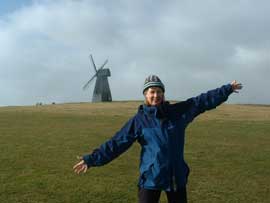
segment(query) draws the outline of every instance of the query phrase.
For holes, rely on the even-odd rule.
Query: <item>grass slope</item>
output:
[[[137,203],[137,183],[140,146],[136,143],[124,154],[109,164],[99,168],[92,168],[84,175],[75,175],[72,170],[73,163],[77,162],[76,156],[90,152],[114,134],[137,110],[139,102],[114,102],[93,104],[87,103],[75,104],[50,105],[26,107],[0,107],[0,174],[0,202],[5,203],[17,202],[38,203],[78,202],[83,203]],[[191,170],[188,187],[189,202],[199,203],[226,203],[231,202],[260,203],[269,202],[270,198],[269,184],[270,180],[270,106],[230,105],[224,104],[215,110],[205,113],[196,119],[187,129],[186,136],[185,156]],[[166,203],[166,196],[162,193],[161,202]]]

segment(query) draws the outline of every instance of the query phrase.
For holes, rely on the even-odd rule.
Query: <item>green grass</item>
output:
[[[136,143],[124,154],[104,167],[92,168],[84,175],[75,175],[72,170],[72,166],[77,162],[76,156],[90,152],[114,134],[136,111],[139,102],[115,102],[102,104],[71,104],[25,107],[0,107],[0,174],[0,203],[22,202],[29,203],[55,203],[59,202],[102,203],[137,203],[137,186],[140,146]],[[211,202],[215,203],[224,202],[267,203],[270,199],[270,107],[266,106],[231,105],[223,105],[217,109],[202,115],[191,124],[187,130],[186,135],[185,157],[191,168],[188,186],[188,195],[190,202],[198,203]],[[162,193],[161,202],[166,203],[166,196]]]

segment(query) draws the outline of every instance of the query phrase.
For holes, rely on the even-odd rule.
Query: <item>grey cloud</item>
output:
[[[24,7],[0,19],[0,45],[5,48],[0,50],[1,90],[5,96],[0,105],[24,105],[34,104],[38,101],[51,102],[90,101],[93,84],[87,92],[82,91],[82,87],[94,73],[89,61],[88,54],[92,53],[97,64],[101,65],[106,58],[110,59],[107,67],[111,68],[112,75],[109,79],[114,100],[130,99],[143,99],[141,92],[142,83],[147,75],[152,73],[159,74],[166,86],[166,94],[168,99],[184,99],[229,82],[234,79],[238,79],[245,84],[245,88],[241,94],[233,96],[230,102],[251,103],[270,103],[270,94],[259,94],[261,87],[270,85],[266,76],[269,72],[269,30],[269,3],[265,1],[256,2],[252,1],[207,1],[201,2],[193,1],[124,1],[110,2],[106,1],[38,1],[30,6]]]

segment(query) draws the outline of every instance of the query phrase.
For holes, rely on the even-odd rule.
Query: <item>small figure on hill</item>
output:
[[[36,106],[42,106],[42,102],[38,102],[37,101]]]
[[[161,191],[165,191],[167,196],[168,202],[187,203],[186,185],[188,180],[189,168],[184,159],[185,130],[189,123],[197,116],[205,111],[213,109],[227,100],[230,94],[242,89],[242,84],[235,81],[218,88],[188,99],[185,101],[172,104],[165,100],[165,87],[161,80],[156,75],[151,75],[144,81],[143,93],[145,100],[144,104],[139,106],[138,111],[113,137],[96,149],[90,154],[84,155],[80,160],[73,168],[76,173],[84,173],[92,167],[105,165],[127,150],[137,140],[141,146],[140,165],[140,174],[138,184],[138,195],[139,203],[158,203],[160,198]]]

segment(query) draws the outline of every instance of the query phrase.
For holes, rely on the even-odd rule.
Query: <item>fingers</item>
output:
[[[75,165],[74,165],[73,169],[75,169],[81,167],[82,164],[84,164],[84,161],[83,160],[81,161]]]
[[[75,173],[80,174],[81,172],[85,173],[87,171],[87,167],[84,163],[84,165],[82,165],[74,170]]]
[[[242,89],[243,87],[244,86],[240,83],[238,83],[238,89]]]
[[[237,91],[235,90],[239,90],[243,88],[243,85],[240,83],[239,83],[235,80],[231,82],[232,87],[234,92],[236,93],[240,93]]]
[[[83,160],[81,161],[75,165],[73,167],[74,172],[78,174],[82,173],[80,172],[86,173],[88,169],[87,165],[85,164]]]
[[[83,165],[80,165],[74,169],[74,171],[75,173],[80,174],[81,172],[86,173],[88,169],[87,165],[85,164],[81,164]]]
[[[86,165],[83,171],[83,173],[86,173],[88,169],[88,167]]]
[[[243,87],[241,83],[236,83],[234,87],[235,90],[239,90],[243,88],[241,87]]]

